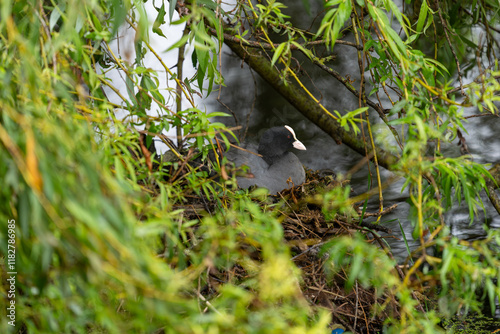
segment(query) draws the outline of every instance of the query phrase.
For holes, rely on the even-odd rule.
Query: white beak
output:
[[[293,147],[299,150],[306,150],[306,148],[303,143],[297,140],[292,144],[293,146]]]
[[[294,131],[290,126],[286,125],[285,124],[285,128],[290,131],[293,136],[293,137],[295,140],[292,145],[293,145],[293,147],[299,150],[306,150],[306,148],[303,143],[302,143],[297,139]]]

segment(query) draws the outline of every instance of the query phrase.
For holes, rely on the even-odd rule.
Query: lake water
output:
[[[307,147],[307,151],[294,152],[308,169],[329,169],[338,174],[344,174],[359,162],[363,157],[345,145],[337,145],[335,141],[302,115],[255,73],[251,73],[247,66],[238,58],[232,55],[228,48],[223,53],[222,67],[226,85],[222,88],[221,101],[232,110],[229,111],[213,99],[205,100],[209,109],[228,112],[232,117],[218,119],[229,126],[240,125],[248,129],[247,140],[257,141],[263,131],[272,126],[291,125],[298,137]],[[495,163],[500,161],[500,118],[493,116],[469,118],[466,128],[468,132],[463,134],[474,160],[481,163]],[[409,204],[406,203],[407,193],[400,193],[404,180],[400,179],[384,191],[384,208],[398,202],[398,208],[382,218],[381,223],[390,228],[398,239],[387,239],[396,257],[401,261],[406,257],[407,253],[400,230],[400,223],[410,243],[411,250],[417,248],[419,243],[411,239],[413,228],[409,220]],[[331,110],[337,110],[342,113],[358,108],[358,102],[344,86],[315,68],[306,68],[314,80],[314,84],[305,76],[300,77],[314,95],[321,98],[321,102]],[[482,199],[486,209],[485,213],[480,211],[471,225],[467,208],[456,207],[445,215],[446,223],[450,226],[452,234],[462,239],[472,240],[484,237],[485,233],[482,226],[486,221],[491,228],[500,228],[500,217],[491,205],[484,193]],[[335,50],[336,58],[332,67],[341,74],[355,80],[353,85],[359,88],[359,73],[356,50],[350,46],[336,45]],[[368,169],[365,167],[353,175],[351,181],[354,196],[366,191],[368,184]],[[456,139],[452,144],[442,144],[442,151],[446,156],[455,157],[461,155]],[[378,199],[376,195],[369,204],[369,212],[376,212],[378,207]],[[392,173],[382,168],[382,176],[386,180]],[[464,110],[465,115],[477,114],[475,109]],[[383,101],[384,107],[390,108],[390,101]],[[372,165],[372,176],[375,171]],[[376,116],[372,121],[378,121]],[[344,38],[349,40],[349,35]]]

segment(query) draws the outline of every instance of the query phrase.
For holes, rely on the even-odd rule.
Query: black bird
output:
[[[237,180],[239,188],[247,188],[254,185],[268,189],[271,194],[275,194],[294,185],[301,185],[305,180],[305,171],[300,161],[294,153],[287,151],[293,148],[306,151],[306,147],[297,139],[293,129],[288,126],[272,127],[265,131],[261,137],[258,147],[254,144],[241,145],[248,151],[239,150],[232,147],[226,154],[227,159],[232,162],[238,167],[247,166],[249,169],[247,174],[241,176],[237,176]],[[259,156],[246,151],[258,152]]]

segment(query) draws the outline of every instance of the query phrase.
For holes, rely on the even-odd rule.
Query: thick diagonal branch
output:
[[[225,40],[226,45],[230,47],[232,51],[242,59],[300,112],[306,117],[334,139],[338,144],[343,143],[361,155],[365,155],[365,145],[368,146],[367,151],[372,152],[371,145],[362,141],[358,136],[351,132],[345,131],[335,119],[325,113],[298,85],[293,82],[289,82],[285,83],[281,77],[279,72],[275,67],[271,66],[271,62],[258,51],[252,48],[245,48],[240,44]],[[375,147],[380,165],[388,169],[398,161],[398,157],[388,152]]]

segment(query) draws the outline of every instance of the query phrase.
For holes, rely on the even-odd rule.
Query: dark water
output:
[[[222,88],[221,101],[228,106],[233,117],[219,120],[230,126],[239,125],[248,130],[246,140],[257,140],[262,132],[269,127],[280,125],[290,125],[307,148],[307,151],[295,152],[305,166],[312,169],[330,169],[339,174],[345,174],[363,158],[345,145],[338,145],[327,135],[303,116],[263,80],[256,73],[252,74],[239,58],[231,55],[231,51],[226,49],[222,61],[225,80],[227,88]],[[419,244],[411,238],[413,227],[409,219],[409,205],[405,201],[407,194],[400,191],[405,180],[401,179],[384,190],[384,208],[396,203],[400,204],[396,210],[382,218],[381,222],[392,230],[397,239],[387,239],[396,257],[401,261],[406,258],[407,252],[400,229],[401,225],[413,251]],[[493,116],[469,118],[465,126],[468,132],[464,134],[470,151],[477,162],[484,163],[500,162],[500,138],[497,134],[500,130],[500,119]],[[342,113],[358,108],[358,101],[344,86],[316,68],[306,68],[314,79],[314,83],[304,75],[300,78],[308,88],[327,108],[337,110]],[[481,197],[487,212],[480,210],[471,225],[467,207],[458,207],[445,214],[446,222],[450,227],[452,234],[462,239],[473,240],[486,236],[482,226],[485,222],[492,228],[500,228],[500,218],[489,202],[484,193]],[[341,74],[355,80],[353,86],[359,87],[359,68],[357,62],[356,49],[338,44],[335,48],[336,59],[332,67]],[[368,170],[366,166],[354,174],[351,180],[354,195],[364,193],[368,187]],[[444,144],[442,150],[445,156],[455,157],[461,155],[456,140],[450,144]],[[303,10],[299,2],[297,8],[291,8],[292,17],[303,17]],[[208,102],[210,109],[229,112],[224,106],[216,102]],[[375,196],[369,204],[369,211],[376,212],[378,207],[378,197]],[[382,168],[382,175],[385,180],[393,174]],[[465,115],[478,113],[476,110],[464,110]],[[390,101],[383,101],[384,107],[390,108]],[[343,38],[352,42],[352,36],[347,35]],[[314,14],[320,7],[311,9]],[[373,165],[370,170],[375,176]],[[374,117],[373,122],[379,121]]]

